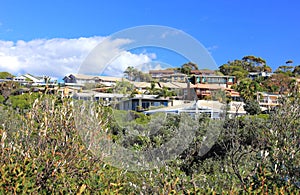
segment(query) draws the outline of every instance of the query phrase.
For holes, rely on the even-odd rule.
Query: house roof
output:
[[[173,74],[176,72],[173,70],[149,70],[149,74]]]
[[[72,75],[76,78],[78,79],[87,80],[97,80],[110,82],[114,82],[119,81],[119,82],[123,80],[124,81],[129,81],[125,78],[116,77],[106,76],[91,75],[79,74],[72,74],[67,77],[70,77]]]
[[[150,88],[151,87],[151,83],[147,82],[143,82],[129,81],[135,86],[133,87],[140,88],[148,88],[146,87]],[[156,82],[155,84],[155,88],[160,88],[158,84]]]
[[[273,96],[280,97],[283,95],[269,92],[257,92],[257,94],[259,94],[263,96]]]
[[[184,112],[188,111],[189,112],[197,112],[196,106],[198,107],[198,111],[200,112],[207,111],[212,112],[210,111],[219,112],[223,112],[224,108],[224,104],[221,103],[217,101],[198,100],[197,102],[188,103],[179,105],[178,106],[174,106],[163,108],[152,110],[146,111],[143,113],[150,114],[160,112],[176,112],[176,113],[184,111]]]
[[[162,87],[164,87],[172,89],[176,89],[181,88],[179,86],[174,84],[170,82],[159,82],[159,85]]]
[[[206,109],[221,110],[219,111],[224,110],[224,104],[220,103],[219,101],[203,100],[198,100],[197,103],[198,108],[201,109]]]
[[[98,79],[102,81],[113,82],[120,81],[118,82],[125,81],[129,81],[125,78],[116,77],[106,76],[97,76]]]
[[[193,74],[200,75],[198,74],[207,75],[214,75],[215,73],[215,71],[213,70],[191,70],[190,73]]]
[[[191,85],[191,88],[204,89],[217,89],[215,90],[219,89],[223,89],[225,88],[217,84],[204,84],[198,83],[194,85]]]
[[[146,111],[144,111],[144,113],[149,114],[161,112],[176,112],[180,110],[191,109],[192,109],[195,104],[196,103],[186,103],[188,104],[184,104],[175,106],[160,108]]]
[[[187,83],[179,82],[172,82],[172,84],[178,86],[180,88],[184,88],[182,89],[187,88]]]
[[[43,76],[36,76],[26,73],[28,74],[21,75],[24,77],[29,79],[34,82],[44,82],[45,81]]]
[[[168,101],[168,102],[171,100],[158,96],[160,95],[151,95],[139,94],[135,94],[135,96],[131,99],[137,99],[148,100],[163,101]]]
[[[77,74],[71,74],[68,76],[65,77],[72,77],[72,76],[78,79],[88,80],[92,80],[96,78],[94,77],[98,77],[95,75],[91,75]]]

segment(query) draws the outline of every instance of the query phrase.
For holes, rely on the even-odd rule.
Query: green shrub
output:
[[[200,126],[195,138],[188,149],[176,159],[166,162],[165,166],[148,171],[132,172],[115,168],[104,162],[100,156],[94,155],[83,141],[82,133],[89,132],[76,124],[85,120],[88,125],[92,118],[80,116],[74,117],[74,113],[80,112],[74,103],[67,99],[62,100],[54,96],[42,96],[36,99],[32,96],[28,99],[29,107],[6,107],[0,105],[0,193],[29,194],[80,194],[84,193],[89,194],[248,194],[299,194],[299,148],[300,124],[299,119],[300,99],[288,100],[273,114],[241,117],[227,120],[217,141],[206,155],[199,156],[197,150],[202,142],[205,128],[209,127],[210,119],[204,117],[199,119]],[[149,117],[141,114],[133,113],[133,121],[124,121],[129,126],[128,131],[133,129],[137,130],[142,129],[145,134],[150,130],[147,125],[160,128],[152,136],[141,136],[141,134],[127,134],[118,129],[117,120],[123,120],[125,112],[116,112],[116,118],[111,117],[113,110],[109,108],[100,106],[95,103],[96,114],[92,116],[100,121],[101,130],[108,128],[108,131],[101,134],[109,136],[113,135],[122,141],[130,138],[133,142],[130,149],[145,150],[158,147],[173,137],[180,120],[179,116],[173,115],[164,118],[159,114],[156,119],[163,119],[164,123],[159,123],[154,117],[154,122],[149,121]],[[19,111],[26,108],[27,112]],[[116,133],[111,128],[117,128]],[[138,141],[139,145],[133,145]]]

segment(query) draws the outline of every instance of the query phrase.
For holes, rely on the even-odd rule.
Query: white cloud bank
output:
[[[37,39],[26,42],[21,40],[16,42],[8,41],[0,41],[0,71],[7,71],[16,75],[26,73],[30,73],[36,75],[48,75],[53,77],[62,78],[67,74],[72,73],[77,73],[81,65],[87,56],[100,42],[104,40],[104,37],[92,37],[86,38],[80,37],[82,38],[70,39],[59,38],[47,39]],[[117,59],[114,60],[108,68],[111,74],[120,76],[127,67],[128,66],[137,66],[141,64],[150,62],[157,57],[153,54],[141,53],[143,54],[134,54],[128,51],[122,51]],[[112,47],[106,51],[101,52],[111,52]],[[118,47],[121,45],[117,45],[114,47]],[[102,53],[101,55],[106,55]]]

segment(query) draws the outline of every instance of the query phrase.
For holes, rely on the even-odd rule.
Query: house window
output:
[[[153,102],[153,106],[160,106],[161,105],[160,102]]]

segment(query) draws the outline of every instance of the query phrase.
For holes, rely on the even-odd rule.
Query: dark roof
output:
[[[149,70],[149,74],[173,74],[176,72],[173,70]]]
[[[201,74],[204,75],[202,74],[207,75],[211,75],[215,74],[215,71],[213,70],[191,70],[190,74],[191,73],[192,74],[196,74],[196,75]]]

